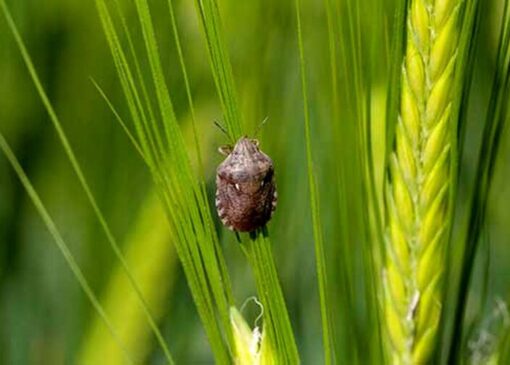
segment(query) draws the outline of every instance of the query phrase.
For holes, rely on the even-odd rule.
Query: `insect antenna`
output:
[[[230,135],[227,130],[219,121],[215,120],[214,123],[220,130],[221,131],[227,136],[231,143],[235,143],[235,142]]]
[[[265,125],[269,118],[267,115],[258,126],[253,135],[253,138],[257,138],[256,137],[264,125]]]

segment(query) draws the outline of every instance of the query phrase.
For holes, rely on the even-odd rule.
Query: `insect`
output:
[[[251,232],[265,225],[270,219],[276,207],[277,197],[273,161],[259,149],[259,140],[242,137],[237,142],[234,147],[228,146],[222,146],[219,150],[226,158],[217,169],[216,182],[217,186],[215,202],[218,214],[223,224],[231,230],[241,232]]]

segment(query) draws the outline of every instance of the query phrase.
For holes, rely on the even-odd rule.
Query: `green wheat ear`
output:
[[[435,349],[442,303],[441,286],[445,261],[445,248],[451,220],[449,216],[449,196],[451,188],[450,168],[452,163],[452,141],[454,137],[451,133],[454,73],[457,61],[459,14],[461,0],[412,0],[408,9],[406,37],[407,41],[401,73],[400,110],[395,132],[395,141],[388,165],[385,191],[387,215],[386,233],[385,296],[385,313],[391,364],[421,364],[430,362]]]

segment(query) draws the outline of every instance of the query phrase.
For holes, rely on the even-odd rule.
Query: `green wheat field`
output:
[[[0,0],[0,365],[226,364],[253,365],[305,364],[378,365],[509,365],[510,357],[510,0]],[[271,221],[252,232],[232,232],[223,226],[215,207],[216,168],[226,158],[217,152],[220,146],[233,145],[243,136],[259,140],[259,148],[273,159],[279,201]],[[226,183],[238,190],[236,181]]]

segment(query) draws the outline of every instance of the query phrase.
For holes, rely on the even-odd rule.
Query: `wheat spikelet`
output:
[[[385,195],[387,208],[386,247],[386,261],[384,275],[386,325],[389,337],[391,361],[395,364],[429,364],[434,351],[441,309],[441,286],[444,263],[444,252],[448,227],[448,197],[450,188],[451,140],[450,130],[452,103],[452,88],[458,43],[458,25],[461,0],[412,0],[408,10],[407,25],[407,41],[401,77],[400,115],[396,125],[394,150],[390,155]]]
[[[230,318],[235,346],[234,351],[234,365],[273,365],[277,363],[277,359],[269,341],[263,330],[256,325],[252,330],[243,317],[243,316],[235,307],[231,307],[230,312]],[[258,319],[254,322],[257,323]]]

